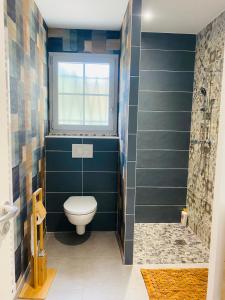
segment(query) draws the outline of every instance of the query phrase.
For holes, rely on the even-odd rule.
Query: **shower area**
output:
[[[211,234],[212,213],[214,198],[214,184],[220,104],[222,85],[223,55],[225,43],[225,13],[220,15],[196,35],[191,34],[159,33],[149,31],[144,20],[148,1],[139,1],[134,1],[129,4],[122,27],[121,46],[121,59],[120,110],[119,114],[120,126],[120,197],[118,209],[118,233],[125,264],[133,264],[203,264],[208,263]],[[188,221],[187,226],[180,225],[181,213],[185,208],[188,213]],[[136,30],[139,25],[140,31]]]
[[[161,34],[142,32],[138,115],[136,186],[136,198],[134,236],[134,264],[169,264],[192,263],[207,263],[209,259],[209,253],[211,234],[212,213],[214,197],[214,184],[219,117],[222,79],[224,43],[225,39],[225,12],[195,36],[180,34]],[[181,210],[185,208],[188,212],[188,223],[186,227],[180,224]]]

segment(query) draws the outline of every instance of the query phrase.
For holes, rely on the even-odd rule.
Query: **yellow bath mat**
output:
[[[143,269],[141,271],[148,293],[150,300],[205,300],[207,293],[208,269],[202,268],[195,268],[193,269]]]

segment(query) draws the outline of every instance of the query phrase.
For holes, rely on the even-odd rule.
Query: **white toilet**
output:
[[[76,231],[78,235],[83,235],[85,232],[85,226],[91,222],[96,212],[97,208],[97,202],[95,198],[91,196],[71,196],[65,201],[64,206],[65,215],[66,215],[68,219],[71,224],[76,225]]]

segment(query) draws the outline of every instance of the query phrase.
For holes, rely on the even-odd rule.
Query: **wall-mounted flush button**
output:
[[[93,158],[93,144],[72,144],[72,158]]]

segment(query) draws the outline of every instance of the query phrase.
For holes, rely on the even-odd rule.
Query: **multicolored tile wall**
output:
[[[44,153],[44,138],[48,130],[47,114],[47,70],[46,39],[47,29],[42,17],[36,5],[33,0],[5,0],[5,15],[6,37],[8,51],[9,71],[9,80],[11,115],[12,166],[13,188],[13,199],[14,203],[19,209],[19,214],[15,221],[15,273],[17,284],[18,284],[28,265],[30,258],[30,218],[32,193],[39,187],[44,187],[44,166],[45,162]]]
[[[141,13],[142,1],[138,0],[131,0],[128,4],[127,10],[122,24],[120,71],[119,111],[119,127],[120,149],[120,196],[118,208],[118,232],[122,245],[125,264],[132,264],[133,260],[133,249],[134,230],[135,208],[136,180],[135,172],[136,166],[136,145],[137,123],[138,99],[139,75],[140,44],[141,36]]]
[[[214,185],[216,158],[217,142],[222,82],[222,72],[224,60],[225,34],[225,11],[197,35],[196,57],[192,117],[191,140],[210,140],[212,145],[204,144],[195,144],[190,146],[187,203],[189,210],[189,226],[208,247],[210,246],[211,231],[212,213],[214,197]],[[206,107],[210,114],[204,118],[204,102],[208,103]],[[206,97],[201,92],[201,88],[206,89]]]
[[[120,54],[120,31],[89,30],[71,29],[66,29],[50,28],[48,31],[48,52],[63,52],[86,53],[99,53],[104,54],[102,53],[113,54]]]

